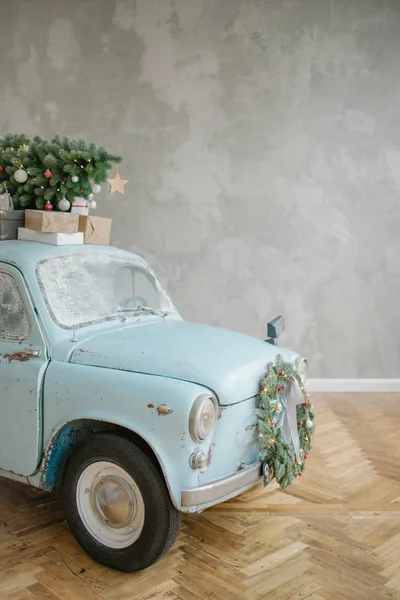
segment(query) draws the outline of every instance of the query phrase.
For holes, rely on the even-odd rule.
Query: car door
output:
[[[42,454],[41,425],[41,391],[44,374],[48,360],[46,344],[31,300],[23,278],[16,268],[0,262],[0,469],[12,472],[19,475],[29,476],[37,470]]]

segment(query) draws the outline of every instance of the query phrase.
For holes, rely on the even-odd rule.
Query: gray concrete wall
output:
[[[309,356],[313,377],[399,377],[400,357],[400,2],[393,0],[85,0],[53,1],[1,0],[0,131],[18,131],[49,136],[55,133],[85,137],[125,156],[120,175],[129,180],[125,196],[101,194],[98,214],[113,217],[113,243],[140,252],[151,261],[185,317],[263,337],[265,320],[283,312],[288,324],[282,342]]]

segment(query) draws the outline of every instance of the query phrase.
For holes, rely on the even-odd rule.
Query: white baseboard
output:
[[[362,378],[358,379],[308,379],[308,390],[311,392],[339,392],[358,393],[362,392],[367,393],[393,393],[397,392],[400,393],[400,379],[373,379]]]

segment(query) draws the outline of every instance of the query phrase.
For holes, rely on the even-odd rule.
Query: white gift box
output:
[[[82,197],[75,197],[74,201],[71,206],[71,213],[80,215],[84,216],[88,216],[89,212],[88,203],[86,199]]]
[[[84,234],[80,232],[70,234],[62,233],[52,233],[40,232],[26,228],[18,228],[18,239],[20,240],[46,243],[52,245],[79,245],[84,243]]]
[[[89,215],[89,211],[88,207],[81,205],[72,205],[71,208],[71,212],[72,214],[76,214],[84,216],[88,216]]]

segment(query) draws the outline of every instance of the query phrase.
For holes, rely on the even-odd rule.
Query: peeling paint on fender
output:
[[[83,431],[90,430],[89,423],[86,427],[82,422],[72,422],[68,423],[59,431],[54,434],[50,442],[41,467],[41,479],[44,489],[52,490],[58,488],[61,482],[64,466],[71,446],[74,446],[81,436]]]

